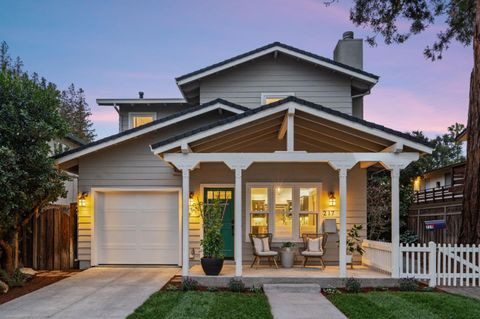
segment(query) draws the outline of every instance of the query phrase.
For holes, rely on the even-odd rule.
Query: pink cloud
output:
[[[105,123],[118,123],[118,114],[113,110],[98,110],[97,108],[93,108],[92,110],[92,114],[90,118],[94,123],[102,122]]]

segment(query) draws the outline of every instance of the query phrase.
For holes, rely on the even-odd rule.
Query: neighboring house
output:
[[[252,232],[272,232],[275,246],[287,241],[301,242],[301,234],[323,232],[327,220],[334,220],[339,230],[333,229],[327,247],[326,262],[340,265],[339,277],[346,277],[346,231],[354,224],[366,224],[366,169],[373,165],[381,165],[392,171],[392,211],[393,265],[398,264],[399,218],[399,171],[422,154],[431,152],[430,146],[406,134],[363,120],[363,98],[378,82],[379,77],[363,70],[362,40],[353,38],[353,33],[347,32],[335,47],[333,60],[276,42],[179,77],[175,80],[184,99],[143,98],[143,92],[138,99],[98,99],[97,104],[115,107],[119,114],[119,133],[58,155],[56,161],[58,167],[79,175],[79,194],[84,194],[85,203],[79,207],[78,256],[82,268],[104,264],[168,264],[183,265],[182,275],[189,275],[190,260],[200,259],[201,219],[189,206],[192,200],[219,198],[230,202],[224,221],[225,257],[235,259],[236,276],[242,276],[242,262],[252,261],[252,257],[248,234]],[[393,270],[393,276],[398,276],[398,267]]]
[[[68,134],[65,138],[58,140],[51,141],[49,144],[51,149],[51,154],[60,154],[60,153],[75,149],[88,143],[73,134]],[[65,182],[65,187],[67,194],[65,198],[60,198],[52,204],[57,205],[69,205],[77,202],[78,190],[78,176],[72,173],[68,173],[71,179],[71,180]]]

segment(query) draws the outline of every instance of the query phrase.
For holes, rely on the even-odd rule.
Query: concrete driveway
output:
[[[6,303],[0,306],[0,318],[4,319],[11,318],[109,318],[125,318],[139,306],[153,293],[157,291],[174,275],[179,272],[179,268],[166,268],[161,267],[149,268],[130,268],[94,267],[63,280]]]

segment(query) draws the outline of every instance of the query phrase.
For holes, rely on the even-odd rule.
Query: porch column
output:
[[[339,276],[343,278],[347,277],[346,252],[346,233],[347,199],[347,168],[339,168],[339,186],[340,208],[340,218],[339,251]]]
[[[189,168],[183,168],[182,171],[182,276],[187,277],[189,274],[189,212]]]
[[[234,193],[235,191],[234,200],[234,248],[235,270],[235,276],[238,277],[242,276],[242,219],[242,168],[235,168],[235,186]]]
[[[392,250],[391,254],[392,268],[392,278],[399,278],[399,267],[400,253],[399,248],[400,218],[399,205],[400,201],[399,196],[399,182],[400,168],[397,166],[393,166],[391,170],[391,236]]]

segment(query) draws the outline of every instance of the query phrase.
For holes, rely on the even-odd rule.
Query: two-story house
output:
[[[392,238],[393,244],[392,262],[398,261],[399,215],[398,176],[401,169],[424,153],[432,152],[429,146],[409,135],[363,120],[364,96],[369,94],[380,78],[364,70],[362,39],[354,39],[352,32],[346,32],[335,48],[332,59],[277,42],[250,51],[176,78],[176,82],[183,98],[145,98],[142,93],[135,99],[97,99],[98,104],[115,108],[119,115],[119,133],[59,155],[55,158],[58,167],[79,175],[79,193],[83,202],[79,206],[78,254],[81,268],[105,264],[181,264],[184,277],[190,274],[190,266],[201,257],[200,241],[203,235],[200,216],[190,209],[192,200],[218,198],[230,202],[224,221],[225,257],[235,260],[235,276],[242,276],[243,264],[253,259],[249,233],[272,233],[274,246],[287,241],[301,243],[302,234],[330,232],[325,259],[328,264],[339,265],[339,276],[346,277],[346,231],[354,224],[366,224],[366,169],[373,165],[380,165],[392,171]],[[334,221],[333,228],[325,226],[327,220]]]

